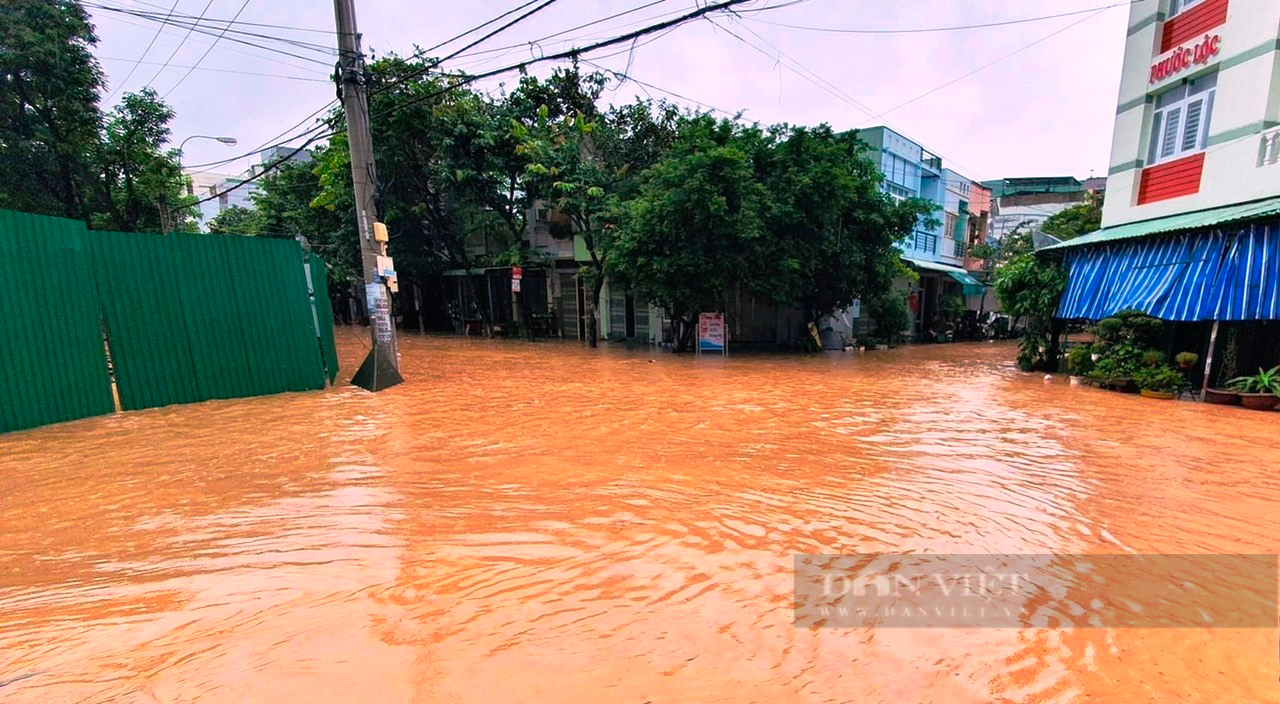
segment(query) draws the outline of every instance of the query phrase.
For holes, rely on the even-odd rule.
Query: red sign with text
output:
[[[1191,46],[1175,49],[1164,58],[1152,65],[1150,75],[1149,83],[1158,83],[1175,76],[1195,66],[1207,64],[1220,53],[1221,35],[1206,35],[1204,39]]]

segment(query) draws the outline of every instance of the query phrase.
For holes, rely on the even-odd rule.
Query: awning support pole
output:
[[[1216,342],[1219,331],[1220,321],[1215,320],[1212,328],[1208,352],[1206,358],[1206,364],[1202,388],[1202,400],[1210,384],[1214,360],[1214,352],[1216,348]]]

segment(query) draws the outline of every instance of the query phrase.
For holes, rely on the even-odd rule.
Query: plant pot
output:
[[[1109,387],[1117,391],[1128,393],[1137,393],[1139,390],[1135,382],[1130,378],[1115,378],[1108,380]]]
[[[1152,399],[1171,400],[1175,399],[1175,394],[1172,392],[1159,391],[1144,389],[1140,392],[1143,397]]]
[[[1253,410],[1267,411],[1273,409],[1280,404],[1280,397],[1272,393],[1239,393],[1241,403],[1244,407]]]
[[[1205,390],[1204,399],[1206,403],[1221,405],[1241,405],[1240,396],[1237,392],[1211,388]]]
[[[1070,376],[1069,378],[1070,386],[1075,387],[1080,387],[1086,385],[1087,381],[1084,376]]]

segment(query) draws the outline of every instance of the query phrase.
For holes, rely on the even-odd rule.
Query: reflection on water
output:
[[[701,359],[563,344],[410,337],[402,342],[407,384],[374,396],[353,388],[177,407],[83,421],[0,437],[0,698],[7,702],[883,702],[1278,701],[1275,631],[802,629],[791,626],[793,553],[888,552],[975,553],[1275,552],[1280,539],[1275,415],[1075,389],[1013,371],[1007,345],[940,346],[858,355]],[[340,331],[349,370],[362,352],[357,334]]]

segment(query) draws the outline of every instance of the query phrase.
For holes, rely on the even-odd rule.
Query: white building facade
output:
[[[1100,231],[1039,250],[1046,258],[1060,255],[1070,277],[1056,315],[1062,319],[1097,320],[1133,309],[1172,323],[1179,348],[1197,352],[1205,363],[1200,380],[1201,389],[1260,367],[1269,368],[1280,360],[1280,194],[1280,0],[1138,0],[1132,4],[1102,226]]]
[[[1280,55],[1280,0],[1138,0],[1131,8],[1103,223],[1107,227],[1267,198],[1280,193]]]

